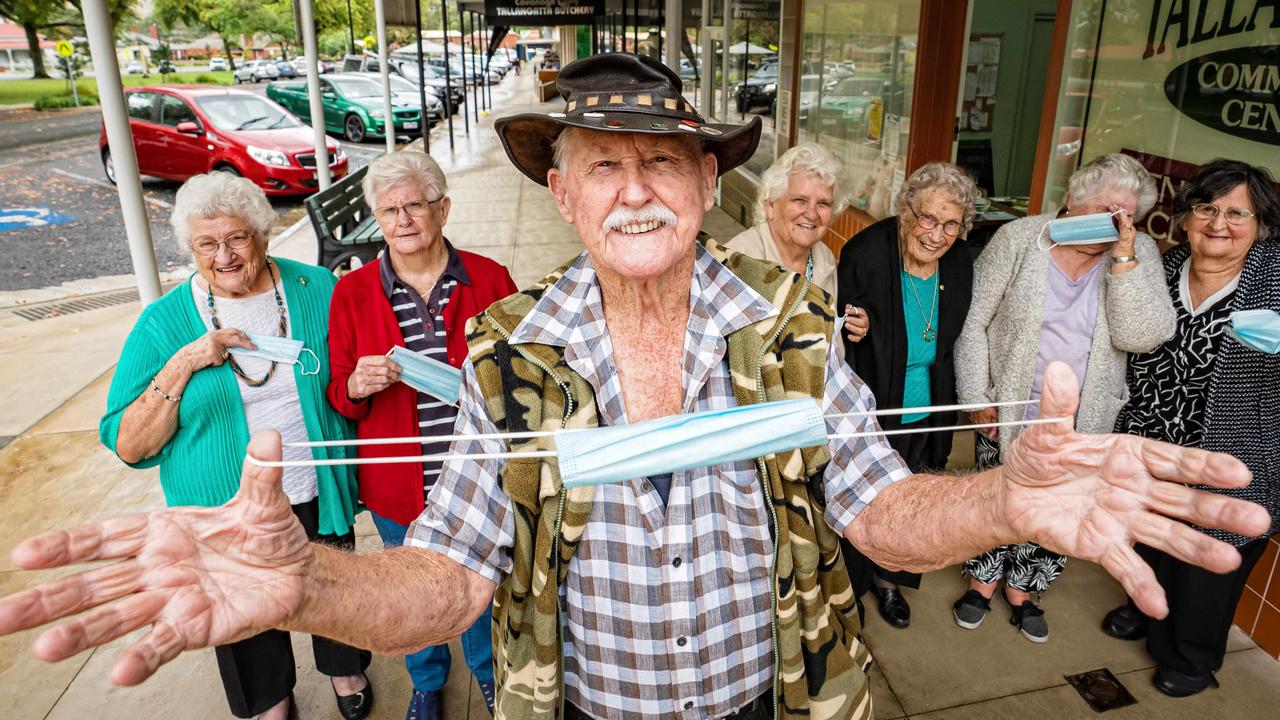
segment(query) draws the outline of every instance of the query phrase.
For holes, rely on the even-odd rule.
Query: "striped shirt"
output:
[[[446,266],[425,301],[416,289],[401,280],[393,266],[389,252],[381,264],[381,282],[398,322],[406,348],[416,353],[447,363],[446,333],[443,314],[453,291],[459,282],[470,282],[458,252],[445,241],[449,253]],[[452,432],[457,413],[456,407],[429,395],[419,392],[416,399],[419,435],[448,435]],[[423,462],[424,494],[436,482],[442,465],[439,461]],[[423,445],[423,454],[439,453],[439,445]]]
[[[772,545],[769,514],[753,462],[736,462],[674,473],[665,504],[649,478],[597,486],[590,516],[560,592],[565,623],[564,666],[565,700],[596,717],[715,719],[730,714],[771,689],[773,666],[770,619]],[[437,551],[496,583],[511,569],[515,509],[498,484],[503,461],[490,459],[447,462],[422,515],[411,528],[406,544]],[[594,268],[584,252],[513,331],[510,344],[535,343],[563,347],[566,362],[594,388],[601,424],[620,425],[628,421]],[[727,408],[736,405],[726,355],[728,334],[780,312],[699,246],[693,279],[682,376],[684,411],[693,412]],[[882,437],[829,443],[833,458],[825,470],[826,521],[840,532],[886,487],[910,473]],[[833,353],[828,357],[823,405],[829,432],[852,433],[876,428],[874,417],[830,417],[874,408],[872,393]],[[486,413],[472,364],[466,361],[457,433],[498,432]],[[456,453],[502,452],[501,441],[455,441]]]

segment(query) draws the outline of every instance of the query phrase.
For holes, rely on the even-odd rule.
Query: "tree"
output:
[[[50,78],[44,62],[43,52],[39,44],[39,29],[49,25],[65,8],[65,0],[6,0],[7,7],[3,13],[23,27],[33,65],[33,77],[38,78]]]

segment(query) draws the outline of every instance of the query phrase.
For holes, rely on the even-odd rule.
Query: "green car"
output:
[[[371,136],[382,137],[386,131],[382,91],[379,84],[367,78],[335,75],[320,78],[325,130],[340,133],[349,141],[358,143]],[[282,105],[310,124],[310,104],[305,82],[274,82],[267,87],[267,96]],[[422,131],[421,109],[415,104],[411,105],[393,96],[394,130],[399,133],[417,134]]]
[[[832,88],[824,93],[819,104],[818,112],[824,132],[828,132],[837,127],[848,128],[847,132],[852,136],[862,134],[868,108],[874,99],[880,98],[884,85],[883,79],[877,78],[864,78],[848,77],[838,81]]]

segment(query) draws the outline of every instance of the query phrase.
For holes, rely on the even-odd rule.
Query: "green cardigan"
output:
[[[169,506],[216,506],[228,502],[237,492],[249,435],[237,380],[228,363],[197,371],[184,389],[176,432],[159,454],[130,465],[141,469],[159,465],[162,488]],[[151,380],[181,348],[207,333],[194,301],[190,279],[145,308],[127,339],[114,374],[107,401],[107,410],[99,425],[101,442],[115,453],[121,419],[126,408],[150,388]],[[295,364],[294,374],[308,437],[315,440],[353,438],[351,423],[329,407],[324,395],[328,379],[328,307],[336,279],[324,269],[274,257],[290,314],[289,335],[304,342],[320,361],[320,373],[304,376]],[[352,466],[318,466],[319,531],[323,534],[345,534],[354,523],[357,493],[357,478]],[[347,457],[348,448],[315,448],[313,458]]]

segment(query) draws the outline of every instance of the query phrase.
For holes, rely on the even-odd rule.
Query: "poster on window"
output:
[[[1156,175],[1161,188],[1159,205],[1143,228],[1159,241],[1168,243],[1168,205],[1188,170],[1217,157],[1237,159],[1266,167],[1280,177],[1280,3],[1257,0],[1144,0],[1128,4],[1129,14],[1105,13],[1098,38],[1097,61],[1093,74],[1068,78],[1065,93],[1088,98],[1084,126],[1080,137],[1078,164],[1103,154],[1126,151],[1167,170]]]

